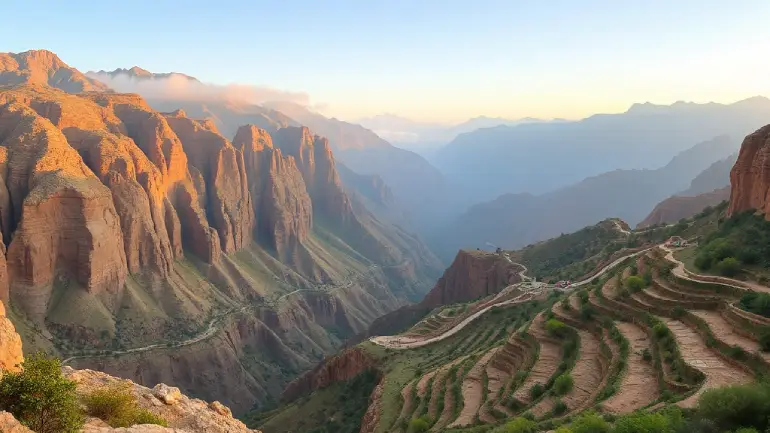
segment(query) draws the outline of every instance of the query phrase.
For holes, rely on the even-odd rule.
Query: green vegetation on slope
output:
[[[766,221],[763,216],[757,215],[752,212],[745,212],[720,222],[716,230],[703,238],[697,248],[694,264],[701,271],[718,273],[729,277],[733,277],[743,273],[743,277],[765,281],[770,270],[770,221]]]
[[[23,371],[16,373],[6,371],[0,380],[0,410],[8,411],[24,425],[38,433],[74,433],[80,431],[85,419],[79,405],[76,390],[76,383],[65,378],[62,374],[60,361],[56,358],[50,357],[39,353],[28,357],[22,364]]]
[[[252,428],[257,428],[269,433],[288,432],[323,433],[357,433],[360,429],[361,420],[368,406],[369,398],[379,379],[379,374],[375,370],[370,369],[348,381],[336,383],[309,396],[305,396],[278,411],[263,413],[244,421]]]

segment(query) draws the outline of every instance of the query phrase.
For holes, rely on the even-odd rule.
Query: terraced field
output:
[[[617,263],[591,284],[581,284],[566,294],[527,280],[518,287],[515,295],[493,296],[464,307],[464,311],[449,317],[436,314],[400,336],[380,337],[372,342],[404,356],[413,351],[432,353],[423,364],[430,368],[399,386],[395,405],[398,409],[396,416],[382,416],[376,432],[408,431],[410,422],[423,419],[432,431],[461,431],[480,425],[498,425],[515,416],[527,413],[539,422],[550,423],[588,409],[618,415],[669,404],[690,407],[705,390],[722,385],[749,382],[770,363],[770,354],[762,352],[757,336],[742,324],[749,321],[755,330],[766,321],[736,308],[736,290],[720,290],[714,281],[697,281],[691,274],[686,281],[671,271],[670,256],[666,250],[650,250]],[[494,320],[495,310],[512,309],[507,320]],[[643,287],[628,287],[632,274],[645,282]],[[527,310],[530,320],[516,316]]]

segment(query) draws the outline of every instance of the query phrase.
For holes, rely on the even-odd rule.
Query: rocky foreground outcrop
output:
[[[763,213],[770,219],[770,178],[770,124],[745,137],[741,147],[738,158],[730,173],[731,192],[728,210],[729,215],[753,209]]]
[[[63,375],[76,383],[78,395],[86,395],[97,390],[121,384],[125,385],[135,396],[139,406],[163,418],[168,422],[169,428],[145,425],[135,426],[128,428],[112,428],[99,419],[89,419],[83,431],[87,433],[106,432],[133,432],[137,433],[152,432],[223,433],[259,433],[258,431],[249,429],[240,421],[234,418],[229,408],[216,401],[209,403],[196,399],[192,399],[181,393],[179,389],[161,383],[151,389],[134,383],[128,380],[116,378],[107,374],[90,370],[76,370],[70,367],[63,367]],[[0,315],[0,372],[18,370],[17,365],[23,362],[21,340],[14,327],[1,313]],[[10,413],[0,411],[0,433],[26,433],[31,431],[17,422]],[[1,301],[0,302],[0,313],[5,312]]]
[[[730,199],[730,186],[695,196],[672,196],[658,204],[648,216],[643,221],[638,224],[636,228],[640,229],[659,224],[667,224],[676,222],[683,218],[689,218],[704,210],[706,207],[715,206],[724,201]]]

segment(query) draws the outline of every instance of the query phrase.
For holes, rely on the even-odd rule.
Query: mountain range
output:
[[[705,141],[719,135],[727,135],[736,141],[762,126],[770,116],[770,100],[763,97],[755,97],[727,105],[714,103],[702,104],[679,102],[669,106],[649,104],[636,104],[622,114],[598,114],[576,122],[534,123],[481,129],[461,135],[440,150],[435,159],[435,164],[451,183],[474,193],[477,201],[489,200],[506,193],[542,194],[615,169],[656,169],[693,144]]]
[[[134,91],[144,95],[151,106],[160,111],[170,111],[182,109],[191,116],[210,118],[225,137],[233,137],[239,126],[247,123],[254,124],[270,132],[289,126],[305,126],[328,139],[336,158],[356,173],[379,176],[388,185],[400,207],[399,213],[403,215],[402,223],[417,229],[430,225],[433,218],[440,216],[436,209],[445,207],[451,199],[442,174],[419,155],[392,145],[371,131],[359,125],[325,117],[296,102],[290,101],[267,101],[257,104],[235,100],[230,93],[201,83],[196,79],[183,74],[154,74],[137,67],[119,70],[90,72],[86,75],[97,81],[112,85],[123,91]]]
[[[160,113],[137,94],[118,93],[71,67],[49,51],[34,51],[0,55],[0,231],[5,247],[0,255],[0,299],[5,303],[28,352],[41,349],[71,358],[74,365],[102,370],[143,383],[172,382],[194,395],[228,402],[237,412],[266,403],[278,395],[287,381],[339,347],[345,338],[363,331],[372,320],[426,293],[441,270],[441,264],[417,237],[373,215],[355,192],[352,199],[341,182],[330,140],[303,126],[288,125],[268,131],[252,123],[239,126],[230,139],[222,134],[214,120],[190,117],[183,109]],[[367,201],[386,204],[390,198],[380,181],[343,169],[362,189]]]
[[[735,152],[740,144],[727,136],[720,136],[696,145],[672,158],[664,167],[654,170],[615,170],[591,177],[569,186],[542,195],[522,194],[505,194],[491,201],[475,205],[439,233],[452,233],[452,237],[439,235],[430,239],[432,247],[445,259],[454,254],[458,248],[485,247],[490,243],[503,248],[514,249],[564,233],[569,233],[595,222],[612,217],[618,217],[633,225],[641,221],[658,202],[695,184],[693,192],[700,193],[698,185],[724,184],[710,179],[724,173],[724,169],[729,163],[727,156]],[[726,157],[723,163],[712,165],[713,161]],[[706,174],[695,178],[705,170]]]

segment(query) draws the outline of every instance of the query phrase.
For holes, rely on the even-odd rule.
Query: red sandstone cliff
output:
[[[345,381],[353,378],[368,369],[374,367],[374,360],[362,349],[354,347],[330,358],[321,363],[313,370],[304,374],[300,377],[289,384],[284,391],[282,397],[286,401],[292,401],[300,396],[305,395],[317,389],[323,388],[339,381]]]
[[[248,125],[241,128],[232,143],[219,133],[211,120],[190,119],[184,112],[158,113],[137,95],[112,93],[92,83],[47,51],[22,55],[0,55],[0,237],[0,300],[9,302],[24,320],[18,323],[30,351],[41,347],[61,351],[64,358],[77,352],[183,341],[206,330],[213,316],[268,297],[270,306],[237,319],[237,331],[224,323],[216,336],[183,348],[79,361],[82,365],[98,366],[144,383],[167,378],[192,392],[219,399],[233,394],[232,404],[242,411],[277,395],[288,380],[325,355],[335,352],[344,337],[363,331],[373,319],[420,295],[441,265],[417,238],[378,220],[364,208],[354,209],[342,187],[328,142],[302,127],[286,130],[274,141],[267,132]],[[246,348],[251,346],[270,353],[270,360],[254,365]],[[212,367],[211,376],[188,374]],[[287,374],[276,366],[287,362],[293,366]]]
[[[770,124],[747,136],[742,143],[738,158],[730,174],[731,191],[728,215],[748,210],[755,209],[770,217],[770,158]]]
[[[430,308],[456,303],[466,302],[496,293],[509,285],[520,281],[519,274],[521,267],[510,262],[500,255],[483,251],[473,250],[460,250],[452,263],[430,292],[425,297],[419,305]]]

